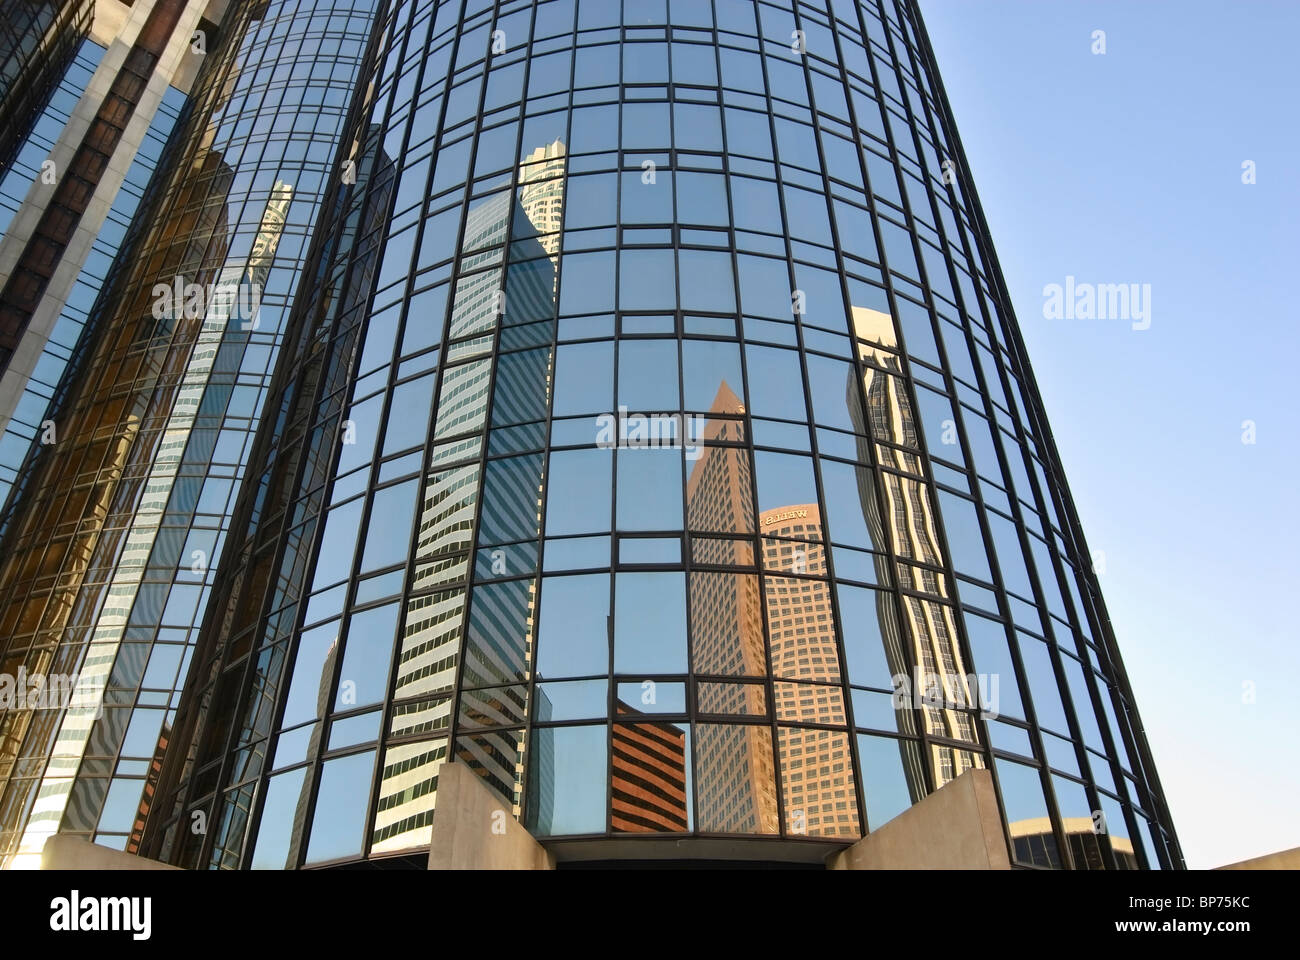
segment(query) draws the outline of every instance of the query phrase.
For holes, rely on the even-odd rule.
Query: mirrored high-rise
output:
[[[285,335],[148,813],[141,852],[188,867],[322,867],[385,858],[420,864],[438,824],[438,779],[447,763],[464,764],[560,862],[664,856],[817,863],[973,771],[994,783],[1014,863],[1082,869],[1181,866],[1181,857],[916,5],[905,0],[395,1],[384,5],[335,155],[341,172],[287,313]]]

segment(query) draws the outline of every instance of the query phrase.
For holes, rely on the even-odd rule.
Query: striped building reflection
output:
[[[611,784],[611,824],[613,830],[628,832],[683,832],[689,829],[690,821],[688,785],[689,752],[685,725],[647,718],[637,722],[616,722],[612,731]],[[623,721],[645,714],[620,700],[615,703],[616,716]]]
[[[462,233],[460,275],[454,286],[446,339],[448,350],[435,418],[434,445],[419,514],[412,590],[398,649],[391,736],[444,732],[452,726],[453,692],[460,674],[455,754],[510,803],[515,817],[521,810],[537,588],[536,576],[520,577],[519,565],[540,538],[544,478],[541,454],[496,458],[543,422],[549,402],[553,362],[549,329],[555,308],[559,229],[563,211],[566,157],[563,143],[557,141],[531,150],[518,169],[518,186],[471,205]],[[429,843],[437,771],[446,758],[446,746],[390,747],[379,789],[381,817],[375,823],[373,851],[399,850]],[[477,581],[467,622],[470,591],[460,585],[472,577]],[[499,337],[502,354],[491,355]],[[534,348],[504,352],[517,345]]]
[[[901,372],[894,322],[889,314],[855,305],[852,320],[864,372],[862,388],[866,401],[865,414],[856,400],[857,386],[851,379],[846,388],[856,431],[874,441],[877,482],[870,483],[871,471],[859,471],[859,495],[874,542],[892,548],[901,601],[904,627],[900,633],[891,614],[882,614],[882,633],[890,673],[916,686],[917,675],[942,686],[942,704],[924,704],[919,709],[936,790],[971,768],[983,767],[973,714],[962,706],[971,702],[971,691],[956,686],[956,678],[969,675],[961,649],[937,531],[942,527],[933,507],[933,491],[924,479],[916,419]],[[899,745],[912,803],[929,793],[917,756],[904,745]],[[899,710],[900,732],[914,733],[912,712]],[[933,736],[969,743],[969,750],[928,741]],[[872,451],[866,439],[858,440],[860,459],[869,463]],[[879,557],[878,563],[888,582],[888,563]],[[885,501],[882,518],[878,497]]]

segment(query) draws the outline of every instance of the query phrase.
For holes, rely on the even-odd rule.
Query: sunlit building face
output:
[[[557,858],[630,859],[662,839],[678,856],[814,862],[869,833],[972,769],[993,775],[1015,861],[1079,869],[1175,866],[1181,862],[1034,386],[914,3],[882,0],[441,3],[409,0],[387,8],[337,152],[346,176],[320,217],[308,275],[296,289],[262,428],[240,495],[143,837],[144,853],[190,867],[303,868],[428,855],[444,764],[464,763]],[[1082,836],[1096,810],[1108,830]]]

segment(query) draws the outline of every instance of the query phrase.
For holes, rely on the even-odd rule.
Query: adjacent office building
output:
[[[312,0],[226,5],[137,0],[119,44],[191,61],[167,143],[101,285],[18,435],[0,555],[0,654],[6,673],[74,674],[92,702],[0,714],[0,857],[27,866],[54,831],[190,868],[318,868],[360,864],[424,866],[439,821],[439,771],[458,762],[561,863],[662,858],[818,865],[965,776],[991,782],[1011,864],[1106,870],[1182,866],[1179,848],[919,13],[912,0]],[[31,186],[0,249],[6,349],[38,357],[70,296],[41,283],[34,243],[68,259],[78,224],[44,224],[48,209],[79,209]],[[136,57],[148,85],[159,67]]]
[[[98,0],[95,15],[105,48],[59,133],[35,131],[56,141],[45,162],[20,151],[37,172],[0,245],[0,333],[5,337],[0,397],[10,426],[4,438],[14,472],[5,519],[6,553],[0,576],[0,660],[7,675],[75,677],[81,695],[68,706],[5,712],[0,720],[0,850],[12,865],[30,865],[51,833],[69,831],[121,849],[136,850],[214,571],[315,224],[336,177],[332,158],[369,40],[371,5],[354,3],[224,4],[161,0],[123,5]],[[133,193],[129,227],[117,234],[113,214],[143,156],[155,168],[142,193]],[[118,238],[115,251],[95,250],[104,234]]]

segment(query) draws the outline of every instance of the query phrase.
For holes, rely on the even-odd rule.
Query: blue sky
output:
[[[1300,346],[1294,291],[1300,257],[1300,131],[1294,119],[1300,91],[1294,60],[1300,3],[1127,2],[1060,0],[922,0],[921,6],[1090,547],[1105,554],[1101,583],[1189,867],[1212,867],[1300,844],[1295,798],[1300,791],[1300,658],[1297,475],[1300,470],[1296,361]],[[1135,331],[1127,320],[1044,320],[1044,287],[1069,276],[1081,282],[1151,284],[1151,327]],[[1106,54],[1092,54],[1092,31],[1105,30]],[[1242,162],[1255,161],[1256,184],[1242,184]],[[1254,421],[1255,443],[1243,443],[1243,421]]]

